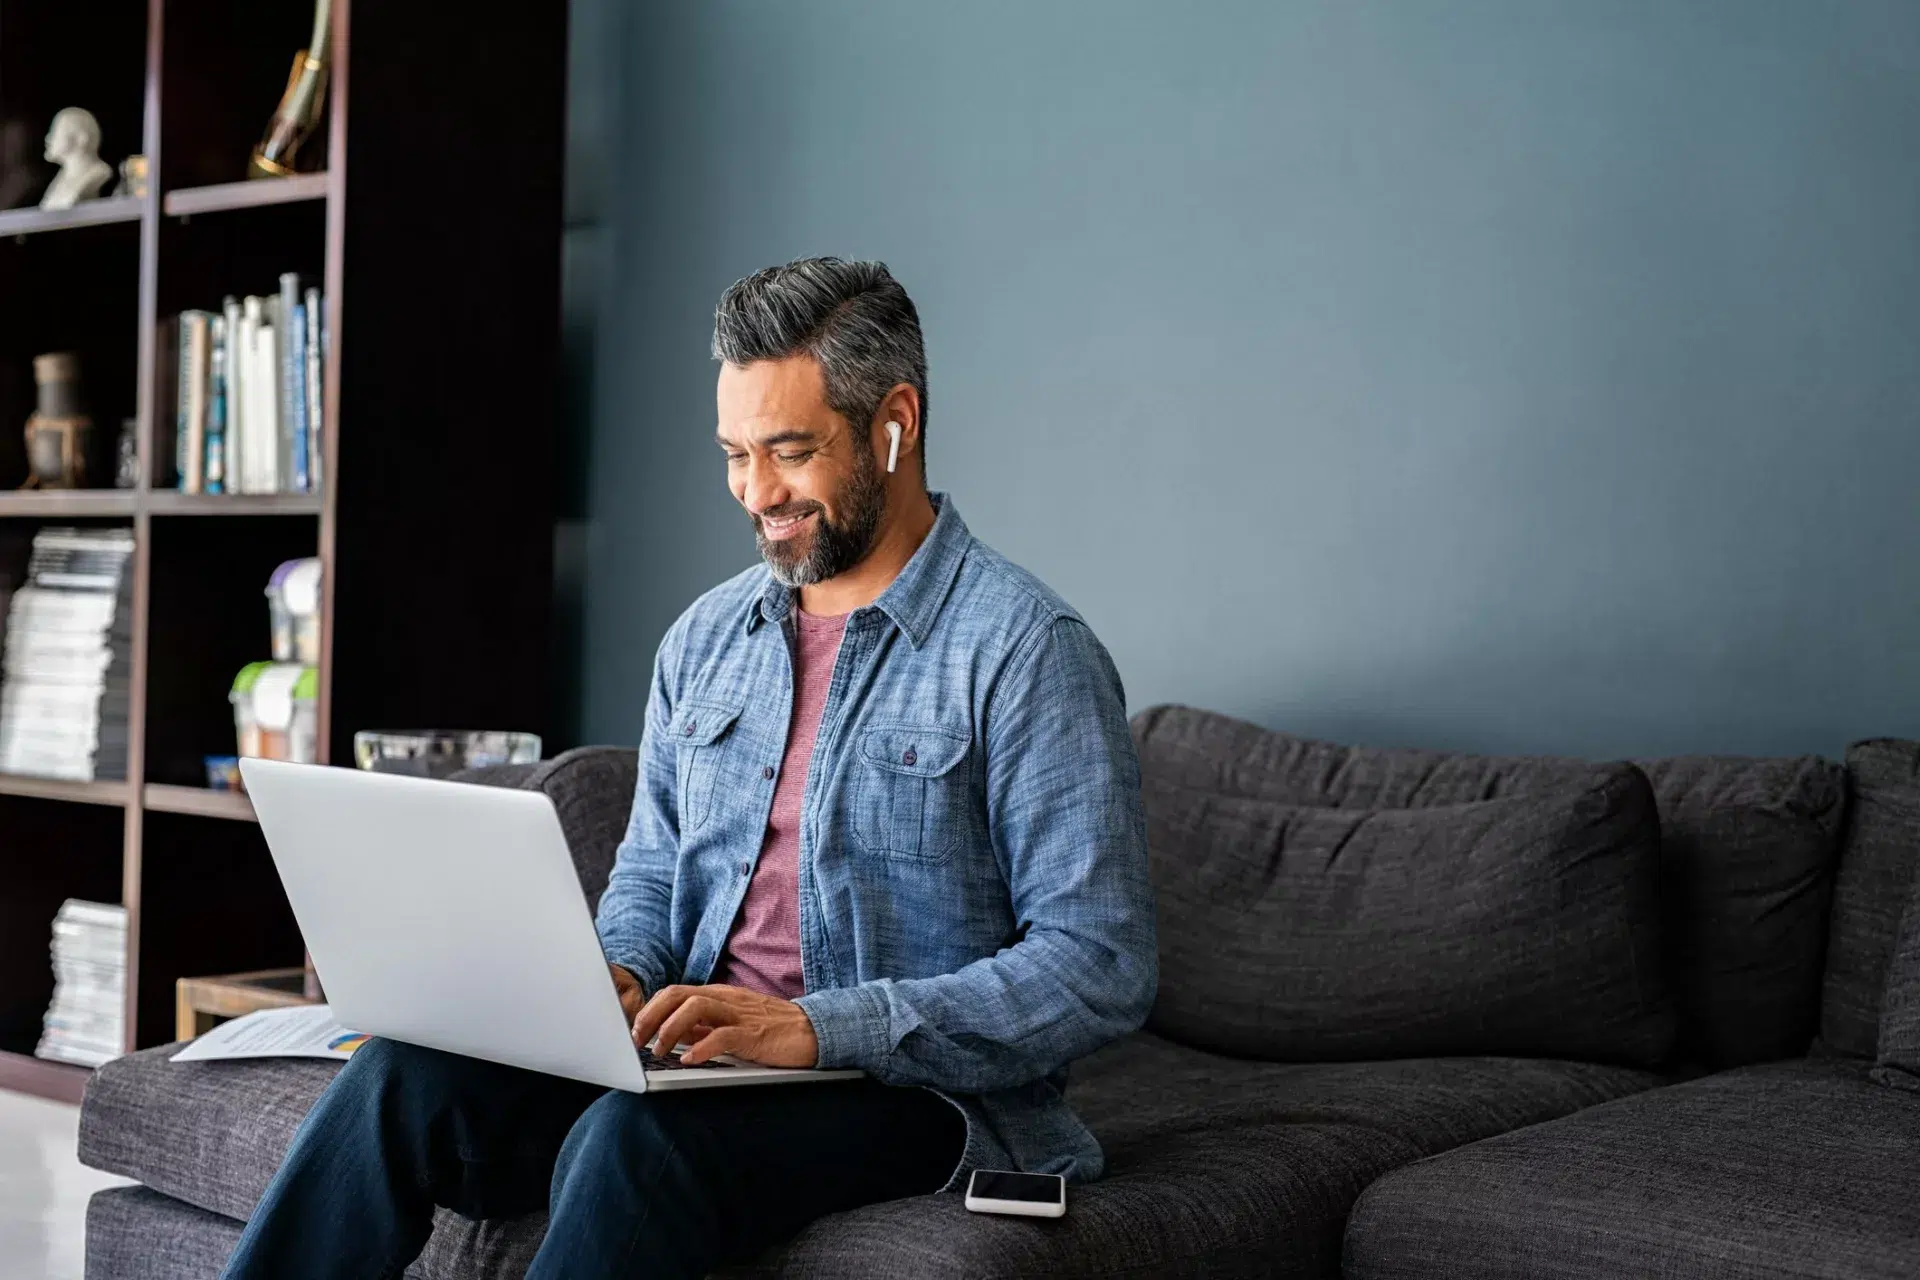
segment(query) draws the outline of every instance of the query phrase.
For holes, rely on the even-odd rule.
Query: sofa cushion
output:
[[[1064,1223],[1026,1223],[967,1214],[958,1194],[920,1197],[826,1218],[746,1272],[794,1276],[1233,1275],[1336,1275],[1342,1223],[1355,1196],[1383,1171],[1436,1152],[1654,1086],[1658,1078],[1642,1071],[1588,1064],[1500,1059],[1441,1059],[1318,1065],[1259,1063],[1215,1056],[1140,1033],[1079,1063],[1069,1096],[1107,1149],[1108,1178],[1076,1190]],[[306,1062],[167,1064],[168,1047],[134,1054],[103,1067],[90,1087],[80,1132],[83,1162],[133,1177],[199,1210],[238,1220],[250,1213],[332,1065]],[[479,1224],[442,1213],[432,1243],[410,1274],[439,1277],[518,1275],[544,1228],[543,1214]]]
[[[1681,1015],[1677,1057],[1713,1069],[1798,1055],[1816,1030],[1833,869],[1844,808],[1844,772],[1837,763],[1816,758],[1681,757],[1637,762],[1652,782],[1662,828],[1661,879],[1664,969]],[[1343,747],[1273,732],[1224,716],[1175,706],[1144,711],[1133,721],[1144,773],[1221,794],[1335,808],[1413,808],[1536,793],[1576,784],[1593,770],[1588,762],[1554,757],[1493,757],[1413,750]]]
[[[1196,1047],[1269,1060],[1310,1061],[1452,1054],[1496,1054],[1658,1064],[1671,1048],[1673,1021],[1660,971],[1657,882],[1658,826],[1648,782],[1633,766],[1590,766],[1583,781],[1536,793],[1428,808],[1368,810],[1305,806],[1223,795],[1144,775],[1143,797],[1157,902],[1161,987],[1148,1025],[1158,1033]]]
[[[180,1043],[129,1053],[98,1068],[88,1082],[80,1116],[78,1152],[82,1164],[130,1178],[201,1209],[239,1219],[247,1218],[281,1161],[298,1125],[338,1070],[338,1062],[294,1059],[192,1063],[168,1063]]]
[[[1139,1033],[1076,1065],[1069,1098],[1103,1143],[1108,1175],[1096,1184],[1070,1189],[1067,1217],[1054,1223],[970,1215],[958,1194],[900,1200],[823,1219],[743,1274],[795,1277],[1001,1277],[1338,1276],[1342,1226],[1355,1196],[1382,1172],[1438,1151],[1649,1087],[1656,1078],[1628,1068],[1512,1059],[1416,1059],[1364,1064],[1276,1064],[1221,1057]]]
[[[181,1280],[217,1276],[237,1244],[244,1223],[190,1205],[141,1186],[123,1186],[98,1192],[88,1201],[86,1227],[86,1274],[99,1280]],[[544,1235],[545,1214],[486,1222],[473,1222],[444,1209],[436,1211],[433,1232],[419,1258],[404,1271],[408,1280],[521,1280]]]
[[[476,784],[542,790],[553,801],[591,910],[596,909],[629,818],[637,780],[637,751],[632,748],[591,746],[573,749],[549,760],[532,764],[486,766],[460,772],[453,779]]]
[[[1365,1280],[1431,1276],[1607,1278],[1634,1275],[1738,1277],[1907,1277],[1920,1272],[1920,1104],[1868,1081],[1866,1063],[1803,1059],[1728,1072],[1617,1101],[1563,1119],[1481,1142],[1387,1174],[1360,1197],[1346,1232],[1345,1274]]]
[[[1879,1034],[1879,1018],[1888,964],[1920,856],[1920,742],[1884,739],[1858,742],[1846,753],[1851,798],[1833,900],[1831,934],[1824,981],[1820,1039],[1826,1051],[1857,1057],[1874,1057]]]
[[[1878,1041],[1877,1069],[1872,1075],[1876,1081],[1905,1091],[1920,1093],[1920,876],[1912,886],[1888,970],[1882,1001]]]

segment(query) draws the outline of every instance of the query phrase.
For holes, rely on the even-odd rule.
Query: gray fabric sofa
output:
[[[1920,848],[1920,745],[1865,742],[1837,762],[1692,758],[1625,765],[1347,748],[1290,737],[1203,712],[1161,707],[1136,717],[1161,918],[1162,997],[1147,1028],[1076,1065],[1069,1095],[1107,1149],[1108,1178],[1072,1192],[1065,1220],[1040,1222],[969,1215],[954,1195],[912,1198],[826,1219],[734,1274],[824,1277],[1498,1275],[1883,1276],[1920,1274],[1920,1094],[1875,1082],[1878,1009]],[[89,1277],[211,1277],[333,1068],[324,1063],[167,1064],[168,1046],[130,1055],[96,1072],[82,1112],[81,1159],[141,1184],[97,1193],[87,1216]],[[590,899],[603,886],[633,785],[633,753],[595,747],[474,780],[542,789],[556,801]],[[517,1277],[538,1242],[543,1216],[477,1223],[443,1212],[415,1277]]]

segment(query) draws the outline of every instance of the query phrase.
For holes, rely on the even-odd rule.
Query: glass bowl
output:
[[[363,770],[440,779],[469,768],[503,764],[535,763],[541,758],[542,740],[537,734],[503,731],[363,731],[354,734],[355,765]]]

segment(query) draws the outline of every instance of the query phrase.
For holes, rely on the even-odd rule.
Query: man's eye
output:
[[[746,453],[727,452],[726,459],[729,465],[739,464],[745,461],[746,457]]]
[[[781,453],[775,455],[781,462],[789,464],[803,462],[812,456],[813,450],[796,453]]]

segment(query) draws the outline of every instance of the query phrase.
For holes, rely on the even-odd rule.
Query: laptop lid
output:
[[[614,1088],[643,1092],[647,1086],[553,805],[543,793],[244,758],[239,766],[296,919],[338,1021],[355,1030]]]

